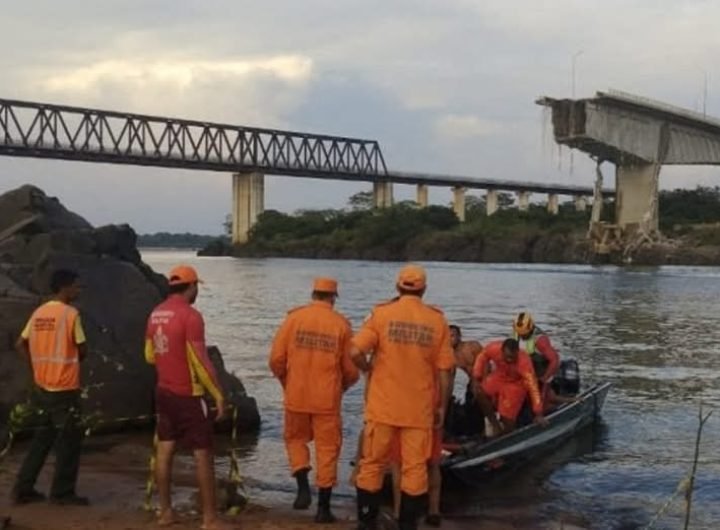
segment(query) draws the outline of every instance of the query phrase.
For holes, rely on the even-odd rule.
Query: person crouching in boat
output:
[[[540,384],[541,394],[544,400],[550,390],[550,384],[558,372],[560,365],[560,356],[553,346],[547,334],[535,325],[532,315],[527,312],[519,312],[513,320],[513,337],[519,342],[520,348],[526,352],[530,357]]]
[[[529,396],[536,423],[545,426],[547,422],[543,414],[543,405],[533,365],[528,354],[520,349],[517,340],[513,339],[489,342],[476,360],[473,370],[473,377],[476,383],[476,399],[483,412],[490,422],[496,435],[505,434],[515,429],[518,417],[527,396]],[[494,370],[488,374],[488,365],[491,361],[494,365]]]

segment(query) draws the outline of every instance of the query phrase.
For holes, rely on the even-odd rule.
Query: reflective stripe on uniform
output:
[[[35,381],[38,386],[50,391],[72,390],[79,387],[79,356],[74,348],[75,344],[70,339],[70,332],[74,322],[69,322],[77,312],[72,306],[64,304],[62,308],[56,306],[57,302],[50,302],[36,311],[29,323],[29,332],[28,337]],[[37,325],[38,319],[46,321],[41,325]],[[47,306],[53,304],[53,309]]]

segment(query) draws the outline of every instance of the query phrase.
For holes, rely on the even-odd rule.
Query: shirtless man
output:
[[[477,356],[482,350],[482,345],[477,341],[462,341],[462,332],[460,327],[456,325],[450,325],[451,344],[455,355],[456,366],[464,371],[470,380],[472,379],[472,370]]]
[[[468,381],[465,393],[464,402],[460,404],[455,400],[450,405],[462,409],[459,413],[462,419],[454,425],[455,434],[471,435],[482,431],[484,427],[484,417],[475,399],[475,383],[471,373],[476,359],[483,349],[482,345],[477,341],[463,341],[461,328],[456,325],[449,325],[450,336],[456,362],[456,367],[460,369],[467,375]],[[454,388],[455,379],[458,369],[454,369],[452,375],[452,388]]]

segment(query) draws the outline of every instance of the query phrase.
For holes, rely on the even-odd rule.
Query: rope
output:
[[[6,456],[10,451],[15,440],[16,433],[20,431],[25,423],[34,415],[40,415],[44,414],[44,409],[34,409],[29,402],[25,403],[19,403],[14,406],[9,415],[8,420],[8,429],[5,444],[0,452],[0,465]]]
[[[238,414],[238,407],[233,407],[231,434],[231,443],[229,456],[230,460],[228,482],[229,480],[228,495],[228,507],[227,514],[233,516],[238,515],[247,506],[248,498],[240,472],[237,454],[237,450]]]
[[[237,441],[239,426],[237,407],[232,407],[233,411],[231,431],[231,443],[229,455],[230,460],[227,491],[228,497],[227,508],[227,515],[237,515],[244,510],[248,503],[248,497],[240,471],[239,460],[237,452]],[[29,403],[18,403],[11,411],[8,421],[9,428],[4,446],[0,450],[0,465],[12,448],[16,435],[26,424],[31,417],[44,414],[44,409],[35,408]],[[152,447],[148,462],[148,476],[145,487],[145,499],[143,507],[145,511],[154,511],[153,496],[155,489],[155,474],[157,461],[158,435],[156,430],[154,434]],[[90,436],[92,432],[102,425],[133,421],[144,421],[153,419],[154,415],[143,415],[135,417],[123,417],[105,421],[98,419],[97,415],[83,417],[80,422],[80,426],[86,426],[85,436]]]
[[[667,500],[656,513],[649,523],[642,530],[651,530],[661,517],[665,515],[667,511],[679,495],[687,490],[690,484],[690,475],[681,480],[675,490]]]
[[[156,429],[153,439],[153,443],[148,466],[148,477],[146,483],[146,490],[145,501],[143,507],[145,511],[154,511],[154,507],[152,501],[152,499],[155,487],[155,474],[157,457],[158,437],[157,431]]]

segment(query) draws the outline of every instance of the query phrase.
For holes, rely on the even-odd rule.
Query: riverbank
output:
[[[483,200],[468,195],[464,222],[460,221],[451,208],[435,205],[423,208],[408,200],[383,209],[373,208],[371,195],[360,193],[351,197],[345,209],[304,210],[289,214],[272,210],[263,211],[250,232],[247,243],[233,246],[225,239],[218,239],[205,246],[198,256],[273,257],[391,261],[436,261],[449,262],[573,264],[606,263],[649,265],[712,265],[720,262],[720,188],[698,188],[694,190],[662,191],[660,195],[660,228],[664,235],[660,241],[614,255],[594,256],[592,243],[587,236],[590,223],[590,211],[576,211],[574,203],[561,204],[557,213],[550,214],[543,205],[533,204],[526,210],[519,210],[510,194],[501,194],[500,209],[488,217]],[[611,202],[603,210],[602,221],[614,220],[614,208]]]
[[[9,516],[13,519],[9,529],[26,530],[121,530],[157,528],[154,514],[143,510],[151,435],[133,434],[94,437],[86,440],[77,493],[89,496],[92,505],[88,507],[63,507],[42,503],[16,507],[10,505],[6,493],[10,491],[14,475],[26,448],[26,444],[17,445],[3,464],[4,473],[0,474],[0,516]],[[317,528],[312,519],[313,511],[295,512],[289,509],[289,500],[249,487],[250,503],[240,515],[226,519],[245,529],[284,530],[308,530]],[[499,507],[488,511],[483,518],[468,520],[461,519],[444,521],[443,528],[453,530],[477,529],[481,530],[552,529],[561,528],[560,522],[546,521],[531,510]],[[174,478],[174,497],[180,517],[180,523],[172,527],[178,530],[194,530],[200,527],[201,520],[196,508],[195,477],[190,456],[181,456],[176,460]],[[338,524],[323,526],[329,530],[348,530],[354,527],[354,507],[352,498],[340,497],[334,503],[334,511],[338,519]],[[42,472],[38,485],[39,491],[47,491],[52,469],[51,463]],[[566,529],[581,528],[564,522],[562,527]],[[245,477],[246,482],[253,483],[253,477]]]
[[[472,214],[465,223],[461,223],[450,208],[435,206],[420,209],[411,204],[402,203],[386,209],[351,211],[306,211],[291,215],[266,210],[258,219],[246,244],[232,247],[217,241],[204,249],[199,255],[214,255],[223,254],[241,257],[284,257],[394,261],[537,262],[573,263],[583,259],[584,248],[573,244],[578,238],[573,236],[583,230],[585,214],[563,210],[559,216],[552,216],[539,207],[526,212],[502,210],[490,217]]]
[[[620,254],[604,256],[594,255],[585,230],[575,230],[559,233],[548,230],[531,229],[524,233],[513,233],[502,235],[482,235],[453,231],[439,232],[417,239],[411,239],[403,247],[380,245],[366,248],[349,245],[331,245],[322,239],[314,238],[285,241],[280,244],[264,241],[251,241],[243,245],[233,246],[223,241],[215,241],[198,252],[198,256],[229,256],[241,258],[290,258],[346,260],[490,263],[583,264],[607,264],[649,266],[675,265],[696,266],[711,266],[720,264],[720,245],[713,240],[720,240],[720,227],[714,226],[682,227],[682,233],[671,232],[663,240],[651,245],[644,245],[634,250],[628,257]]]
[[[150,451],[151,434],[143,435],[136,434],[93,437],[85,442],[77,493],[90,497],[90,507],[61,507],[43,503],[17,507],[8,505],[8,495],[3,494],[0,503],[0,514],[11,516],[13,524],[8,528],[27,530],[96,530],[124,530],[157,527],[154,514],[143,509]],[[239,516],[226,518],[237,523],[243,528],[274,529],[308,529],[313,527],[309,515],[293,513],[252,496],[252,501]],[[176,462],[174,472],[174,497],[181,522],[173,527],[179,530],[200,528],[201,520],[196,508],[194,468],[190,456],[180,456]],[[0,492],[10,492],[12,480],[26,447],[24,443],[13,450],[3,467],[13,472],[0,474]],[[52,467],[51,462],[43,471],[38,486],[40,491],[47,491]],[[347,528],[347,524],[338,524],[327,528]]]

